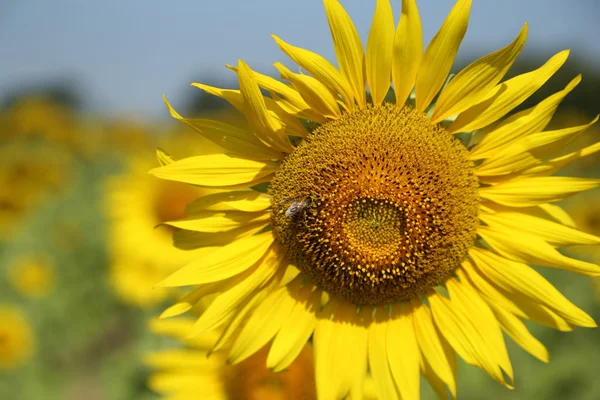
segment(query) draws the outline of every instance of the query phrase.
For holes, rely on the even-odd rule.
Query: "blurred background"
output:
[[[0,309],[0,399],[32,400],[45,399],[155,399],[156,382],[147,381],[153,370],[149,354],[177,344],[155,334],[148,322],[170,304],[174,295],[152,286],[193,256],[193,252],[172,248],[170,230],[157,224],[183,216],[186,203],[203,193],[184,185],[166,184],[146,175],[156,164],[155,149],[161,146],[177,157],[212,151],[212,145],[169,118],[161,98],[164,92],[181,115],[234,120],[241,118],[223,102],[189,86],[192,81],[235,89],[235,75],[223,67],[242,58],[257,71],[275,76],[275,61],[293,66],[268,36],[274,32],[289,42],[335,60],[326,19],[320,0],[298,2],[269,0],[225,2],[180,0],[176,2],[41,0],[1,0],[0,5]],[[475,0],[470,25],[453,71],[511,42],[526,20],[530,25],[528,43],[508,77],[537,68],[556,52],[569,47],[572,53],[564,68],[520,108],[526,108],[564,87],[579,72],[584,80],[563,102],[549,129],[585,124],[600,112],[600,47],[598,22],[600,3],[596,0],[565,1],[553,0]],[[569,334],[531,325],[532,332],[550,349],[551,362],[546,366],[510,343],[517,388],[509,392],[479,370],[460,364],[458,389],[461,399],[534,399],[600,399],[600,333],[596,330],[577,329]],[[589,279],[565,273],[540,269],[571,300],[600,321],[600,286]],[[595,190],[562,203],[582,230],[600,235],[600,191]],[[420,1],[425,43],[433,37],[455,0]],[[345,0],[341,2],[353,19],[364,42],[367,38],[375,0]],[[599,157],[591,156],[571,165],[563,174],[600,178]],[[577,140],[573,147],[600,141],[600,129],[596,124]],[[586,260],[600,262],[600,248],[566,249]],[[433,398],[433,393],[424,383],[423,398]],[[392,1],[397,18],[400,12],[400,0]]]

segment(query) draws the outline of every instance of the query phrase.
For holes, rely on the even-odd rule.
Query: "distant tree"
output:
[[[48,82],[36,83],[29,86],[21,87],[0,98],[0,108],[9,108],[20,99],[30,97],[34,97],[43,98],[73,110],[80,110],[84,105],[84,101],[76,83],[68,80],[59,80]]]

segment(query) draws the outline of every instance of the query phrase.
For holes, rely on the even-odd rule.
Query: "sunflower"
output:
[[[187,251],[173,247],[173,229],[167,226],[160,226],[161,222],[185,216],[187,203],[208,191],[180,183],[159,181],[147,175],[147,171],[153,164],[152,158],[129,153],[123,172],[118,175],[109,177],[105,186],[106,194],[106,210],[110,221],[109,228],[111,265],[110,270],[110,280],[118,295],[127,303],[139,306],[152,306],[163,300],[167,295],[165,288],[156,288],[155,284],[195,256],[193,251]],[[215,146],[210,142],[203,151],[211,151]],[[184,142],[190,143],[186,137],[178,137]],[[200,140],[200,144],[206,144],[206,140]]]
[[[4,304],[0,306],[0,371],[17,368],[28,359],[30,358],[34,347],[34,338],[31,326],[21,311],[17,308],[9,305]]]
[[[0,154],[0,240],[4,240],[15,234],[19,225],[15,222],[27,216],[28,212],[40,204],[49,197],[61,192],[72,175],[70,171],[71,159],[67,153],[48,146],[30,145],[21,141],[14,141],[2,146]]]
[[[172,231],[158,226],[161,222],[176,215],[180,217],[184,215],[186,202],[200,195],[201,191],[179,184],[158,182],[148,178],[146,172],[150,162],[136,157],[131,157],[124,173],[119,176],[111,177],[107,186],[107,207],[110,219],[109,231],[111,260],[110,279],[116,291],[125,302],[141,306],[152,305],[163,300],[167,293],[164,288],[154,288],[154,285],[179,266],[190,260],[189,253],[172,247]]]
[[[9,117],[11,121],[11,130],[5,133],[1,136],[12,136],[16,139],[30,138],[43,141],[50,143],[61,144],[70,147],[76,147],[80,145],[82,137],[78,131],[78,122],[75,114],[64,105],[41,96],[32,96],[18,99],[15,103],[9,110]]]
[[[54,285],[55,278],[54,267],[48,257],[40,255],[30,255],[18,258],[14,261],[8,271],[8,280],[19,293],[25,296],[34,298],[46,296]]]
[[[226,365],[223,352],[210,352],[219,335],[214,334],[201,338],[187,338],[188,331],[193,324],[193,320],[188,318],[165,320],[153,320],[150,324],[151,331],[158,335],[172,337],[182,343],[183,347],[165,349],[153,352],[146,357],[146,364],[157,370],[150,376],[149,385],[152,390],[165,396],[165,398],[190,399],[204,398],[211,399],[246,399],[250,400],[301,399],[307,400],[316,398],[313,370],[312,354],[307,346],[301,352],[299,356],[285,373],[277,374],[271,372],[264,367],[266,352],[259,352],[243,362],[235,366]]]
[[[600,189],[596,189],[588,192],[581,196],[567,200],[564,207],[571,219],[564,222],[569,226],[574,227],[584,232],[596,235],[600,235]],[[580,256],[590,256],[597,253],[600,254],[600,248],[597,246],[574,246],[571,250],[575,250]]]
[[[569,226],[576,227],[582,231],[595,235],[600,235],[600,190],[596,189],[589,192],[582,196],[571,200],[566,203],[565,208],[571,216],[572,220],[568,222]],[[577,256],[581,258],[590,260],[593,262],[600,262],[600,246],[575,246],[569,250],[569,253]],[[600,278],[595,278],[594,282],[597,296],[600,300]]]
[[[199,248],[207,237],[221,248],[205,253],[164,280],[161,287],[196,286],[188,295],[163,313],[163,317],[184,313],[207,295],[217,296],[189,331],[193,336],[222,328],[221,343],[232,342],[227,362],[238,364],[269,344],[266,366],[276,371],[287,368],[312,336],[318,398],[333,399],[360,395],[364,377],[370,370],[378,391],[386,399],[418,399],[422,373],[442,399],[456,393],[457,354],[469,364],[480,367],[505,387],[513,388],[513,372],[502,332],[541,361],[548,361],[548,350],[529,333],[523,318],[566,332],[577,326],[596,327],[594,320],[567,299],[528,264],[558,268],[589,276],[600,276],[599,266],[563,255],[557,248],[578,244],[598,244],[600,238],[566,225],[567,215],[554,202],[600,185],[600,180],[551,175],[570,162],[600,150],[600,142],[558,158],[550,156],[593,123],[550,131],[544,130],[562,99],[581,82],[578,75],[562,90],[520,112],[507,115],[546,82],[565,62],[569,51],[561,51],[536,70],[503,81],[526,41],[527,24],[509,45],[475,61],[451,78],[447,78],[468,24],[471,0],[459,0],[423,53],[420,17],[414,0],[403,0],[400,20],[396,29],[389,1],[378,0],[365,52],[353,23],[337,0],[324,0],[339,69],[319,55],[274,37],[278,47],[307,73],[296,73],[278,63],[274,64],[287,84],[253,70],[242,61],[228,68],[237,73],[240,90],[223,89],[195,83],[196,87],[225,99],[245,115],[251,128],[245,131],[215,120],[183,118],[167,103],[172,115],[224,148],[222,154],[202,155],[176,160],[160,153],[161,167],[149,171],[156,177],[221,190],[193,201],[188,207],[189,217],[168,223],[183,230],[174,240]],[[258,233],[248,234],[265,217],[269,216]]]

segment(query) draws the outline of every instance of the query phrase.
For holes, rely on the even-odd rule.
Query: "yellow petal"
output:
[[[295,300],[285,287],[280,289],[268,295],[254,311],[238,335],[229,353],[228,360],[231,364],[236,364],[254,354],[270,341],[277,333],[290,315],[295,304]]]
[[[556,130],[541,132],[527,136],[521,141],[524,142],[517,147],[524,148],[531,151],[536,157],[545,157],[548,155],[553,154],[565,148],[565,146],[571,142],[592,125],[596,123],[600,117],[600,115],[595,117],[592,121],[587,124]],[[511,146],[510,149],[513,151],[519,151]]]
[[[447,129],[450,133],[473,131],[487,126],[501,118],[524,101],[542,86],[564,63],[568,57],[569,51],[565,50],[554,56],[540,68],[531,72],[519,75],[513,78],[499,84],[480,102],[461,113],[458,117]]]
[[[388,362],[388,349],[386,339],[388,326],[387,315],[379,321],[375,315],[376,321],[370,324],[368,332],[368,349],[369,367],[378,393],[381,398],[386,399],[395,400],[399,399],[396,387]]]
[[[484,213],[480,214],[480,219],[493,228],[496,226],[512,229],[534,235],[554,246],[558,247],[582,244],[600,244],[600,237],[593,235],[541,218],[526,214],[515,212],[500,212],[491,214]]]
[[[569,331],[573,328],[561,317],[541,304],[532,302],[530,298],[517,294],[510,294],[497,286],[492,280],[488,280],[484,273],[476,267],[469,259],[462,263],[462,268],[467,274],[469,279],[478,290],[488,304],[494,304],[515,315],[552,328],[562,331]]]
[[[467,311],[448,299],[435,292],[428,296],[435,322],[440,331],[459,355],[469,364],[477,366],[483,369],[491,376],[501,384],[506,384],[499,366],[495,357],[487,345],[487,338],[482,335],[481,327],[477,325],[483,322],[479,321],[474,321]]]
[[[288,153],[292,152],[293,148],[282,125],[269,112],[263,96],[251,70],[246,63],[239,59],[238,74],[238,79],[241,91],[244,101],[245,114],[249,121],[256,130],[256,134],[262,142],[277,150]]]
[[[600,266],[568,257],[561,254],[557,250],[541,239],[536,236],[528,234],[515,230],[507,230],[498,231],[483,226],[478,229],[478,234],[495,250],[500,254],[507,258],[515,261],[534,264],[563,269],[584,275],[591,276],[600,276]]]
[[[552,202],[564,199],[574,194],[600,186],[600,180],[596,179],[561,177],[556,177],[542,177],[520,178],[491,186],[480,188],[479,193],[482,197],[503,205],[514,207],[527,207],[539,205],[543,203]]]
[[[179,230],[173,233],[173,245],[178,248],[184,250],[190,250],[208,247],[221,247],[245,237],[253,235],[263,229],[267,224],[261,221],[258,222],[242,226],[238,228],[225,232],[216,235],[212,233],[188,231],[184,230]]]
[[[318,291],[313,291],[312,285],[306,285],[297,293],[297,300],[291,313],[281,327],[272,344],[267,359],[267,367],[274,370],[274,372],[279,372],[287,368],[296,358],[305,346],[313,332],[316,325],[316,313],[319,308],[320,294]]]
[[[509,379],[505,385],[512,388],[514,381],[514,376],[513,371],[500,326],[493,313],[485,301],[481,298],[476,290],[465,279],[460,282],[453,278],[446,281],[446,286],[453,302],[467,312],[471,319],[475,321],[485,341],[484,343],[490,353],[490,357],[499,365]],[[498,375],[499,382],[504,383],[504,378]]]
[[[210,354],[227,348],[231,348],[232,341],[238,334],[243,323],[247,322],[248,315],[266,298],[267,294],[265,290],[263,290],[249,299],[242,307],[237,309],[233,315],[232,319],[228,322],[227,326],[223,329],[221,334],[216,342],[210,351]],[[205,335],[200,335],[201,337]]]
[[[532,301],[543,305],[555,311],[571,324],[588,327],[596,327],[593,319],[563,296],[559,291],[538,273],[527,265],[509,260],[483,249],[472,248],[469,253],[480,270],[500,287],[511,294],[520,294],[529,297]]]
[[[437,330],[433,321],[430,309],[416,299],[413,303],[414,307],[413,316],[413,322],[415,333],[423,358],[440,379],[447,385],[453,397],[456,397],[456,358],[455,353],[451,350],[443,337]]]
[[[163,287],[182,286],[214,282],[226,279],[243,272],[254,265],[264,257],[274,240],[272,233],[268,233],[251,236],[237,241],[217,249],[204,252],[201,257],[183,267],[162,281],[159,286]]]
[[[528,152],[524,151],[507,156],[500,156],[489,159],[478,165],[475,170],[475,174],[480,178],[480,181],[488,183],[495,183],[505,181],[514,178],[516,172],[524,170],[539,163],[539,160]]]
[[[259,86],[270,92],[273,92],[281,95],[285,97],[284,103],[295,109],[298,117],[308,119],[320,123],[325,123],[326,119],[316,112],[307,104],[299,93],[295,89],[272,77],[252,71],[255,79]],[[225,65],[236,73],[239,68],[229,65]]]
[[[162,312],[159,318],[162,319],[180,315],[190,310],[203,299],[202,298],[208,295],[219,291],[226,287],[226,284],[222,285],[220,283],[209,285],[203,285],[196,288],[180,299],[173,305]],[[186,329],[187,332],[190,329]]]
[[[144,360],[146,364],[154,368],[161,369],[169,369],[173,368],[186,369],[196,369],[200,371],[204,368],[209,367],[214,367],[215,361],[207,359],[206,352],[197,350],[185,349],[168,349],[156,353],[152,353]]]
[[[446,387],[443,381],[439,376],[437,372],[434,367],[432,367],[426,359],[421,359],[421,371],[423,375],[427,380],[437,395],[440,400],[448,400],[448,395]],[[456,395],[452,395],[452,399],[456,399]]]
[[[245,226],[250,225],[259,224],[266,225],[270,219],[270,214],[262,212],[252,213],[237,211],[227,211],[223,212],[206,210],[208,211],[199,211],[185,218],[177,220],[164,222],[164,224],[178,228],[194,231],[214,233],[225,232]]]
[[[256,212],[265,210],[271,206],[271,198],[268,194],[262,193],[252,189],[241,189],[243,190],[225,191],[221,191],[203,196],[198,198],[188,205],[185,210],[186,214],[194,214],[205,210],[224,211],[230,211],[235,210],[247,212]]]
[[[159,178],[180,182],[188,183],[203,187],[226,187],[249,186],[268,180],[274,174],[278,167],[277,163],[265,161],[258,161],[228,156],[224,154],[213,154],[185,158],[164,166],[152,169],[149,173]]]
[[[272,248],[263,259],[262,262],[253,269],[247,271],[245,279],[234,285],[228,290],[219,295],[215,299],[202,314],[195,324],[189,336],[195,336],[211,330],[220,326],[229,319],[234,317],[239,309],[254,296],[258,294],[270,281],[273,277],[280,269],[283,264],[284,257],[282,252]]]
[[[274,65],[280,73],[283,79],[290,81],[298,91],[306,102],[317,112],[321,115],[328,118],[338,118],[340,115],[340,110],[337,101],[325,85],[324,85],[316,79],[310,76],[301,74],[295,74],[280,63],[275,63]]]
[[[488,133],[471,151],[470,158],[475,159],[494,157],[503,157],[505,148],[514,144],[516,139],[541,131],[550,121],[561,101],[578,85],[581,80],[580,75],[575,78],[562,90],[548,97],[535,106],[514,115],[502,122],[493,130]]]
[[[151,332],[156,334],[182,339],[186,337],[189,331],[192,327],[194,322],[192,318],[178,318],[165,321],[166,320],[154,319],[150,320],[148,327]]]
[[[548,351],[542,343],[540,342],[530,333],[525,324],[512,314],[493,303],[489,303],[490,308],[491,308],[503,329],[518,345],[538,359],[544,362],[549,362],[549,355]]]
[[[163,95],[163,100],[167,106],[172,117],[184,123],[224,149],[245,158],[264,160],[282,159],[284,154],[268,147],[256,139],[254,135],[231,125],[222,122],[206,119],[188,119],[184,118],[175,111]]]
[[[536,165],[540,164],[539,158],[558,151],[570,142],[598,120],[597,116],[593,121],[585,125],[558,130],[535,133],[524,137],[511,143],[506,143],[505,147],[491,151],[477,152],[477,148],[474,148],[470,158],[475,159],[491,156],[481,164],[476,167],[476,174],[481,177],[484,176],[494,176],[511,174],[526,169],[523,174],[532,175],[536,169]],[[551,171],[544,168],[545,175],[549,175],[564,165],[553,165]],[[538,166],[551,165],[552,161],[548,163]],[[515,175],[509,176],[504,179],[511,179]]]
[[[303,137],[308,134],[296,117],[285,112],[274,99],[262,96],[262,100],[267,110],[267,120],[272,126],[281,127],[281,131],[286,131],[287,135]],[[248,115],[248,111],[246,107],[244,97],[240,90],[221,89],[198,83],[193,83],[192,86],[200,88],[208,93],[225,99],[239,111],[245,114],[248,120],[251,124],[255,124],[257,116],[253,114]],[[259,131],[255,130],[253,133],[258,141],[268,147],[273,147],[273,141],[271,135],[264,137],[264,131]],[[277,141],[282,141],[284,148],[283,152],[289,153],[290,151],[288,144],[289,140],[285,136],[284,132],[279,132],[274,136]],[[257,96],[253,96],[259,104],[261,99]],[[275,151],[281,152],[283,150],[275,148]],[[254,78],[254,71],[250,71]],[[238,73],[238,82],[240,77]],[[271,94],[276,94],[272,91]]]
[[[221,385],[210,376],[203,376],[197,372],[192,370],[193,371],[183,371],[156,373],[151,375],[148,382],[148,386],[154,391],[161,393],[169,393],[165,399],[173,399],[170,395],[170,393],[177,393],[181,392],[182,388],[191,387],[201,387],[203,394],[208,393],[218,393],[223,389],[220,389]]]
[[[347,396],[353,388],[359,384],[362,388],[367,369],[367,330],[361,316],[357,314],[355,305],[341,301],[334,300],[329,303],[322,312],[318,314],[314,336],[315,374],[318,398],[322,400],[330,400],[341,399]]]
[[[156,152],[157,160],[161,166],[164,166],[172,163],[175,162],[175,159],[163,150],[157,147]]]
[[[292,46],[288,44],[276,36],[272,35],[277,44],[283,52],[287,54],[291,59],[322,83],[331,91],[334,96],[340,95],[347,107],[353,108],[353,94],[352,89],[349,84],[339,71],[328,61],[321,56],[315,53],[298,47]]]
[[[557,221],[564,225],[575,228],[576,226],[575,221],[570,217],[568,213],[559,206],[554,204],[545,203],[538,206],[541,209],[547,214],[553,218]]]
[[[365,58],[360,38],[352,21],[338,0],[324,0],[325,9],[332,37],[337,60],[342,73],[352,90],[354,97],[359,106],[364,107],[366,103],[365,76]]]
[[[442,87],[447,78],[453,64],[461,42],[466,32],[468,24],[471,4],[471,0],[458,0],[450,12],[439,31],[432,40],[425,51],[416,79],[416,109],[420,112],[424,112],[434,98]]]
[[[419,346],[415,334],[415,330],[411,316],[412,308],[411,304],[406,304],[404,309],[392,315],[388,323],[386,344],[388,348],[388,360],[391,371],[402,399],[407,400],[413,399],[418,400],[420,397],[420,379],[419,368],[420,357]]]
[[[372,100],[374,105],[380,105],[388,93],[390,86],[393,44],[394,40],[394,20],[392,8],[389,0],[377,0],[376,7],[368,39],[366,51],[366,71],[367,81],[370,89]]]
[[[563,168],[570,163],[581,158],[592,155],[600,151],[600,142],[591,145],[570,153],[566,155],[555,158],[545,163],[540,164],[522,172],[523,175],[530,176],[537,176],[539,177],[551,175]]]
[[[434,124],[451,116],[456,115],[482,100],[488,93],[506,74],[520,53],[526,41],[528,27],[526,23],[518,36],[511,44],[474,62],[459,72],[442,91],[437,101],[431,119]]]
[[[191,86],[199,88],[207,93],[224,99],[240,112],[244,112],[244,101],[242,96],[240,90],[228,89],[223,89],[199,83],[192,83]]]
[[[423,50],[421,22],[415,0],[402,0],[402,12],[394,38],[393,48],[392,69],[392,75],[394,86],[397,106],[402,107],[413,89],[421,62]]]

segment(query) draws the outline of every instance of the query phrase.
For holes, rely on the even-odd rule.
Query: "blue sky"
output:
[[[275,33],[290,43],[316,51],[333,61],[333,50],[321,0],[255,0],[251,1],[179,0],[173,1],[141,0],[114,0],[92,1],[70,0],[1,0],[0,5],[0,96],[22,86],[35,87],[49,80],[68,78],[78,83],[86,99],[95,109],[112,114],[140,113],[149,116],[165,117],[166,113],[161,100],[162,93],[166,93],[176,106],[195,89],[188,86],[192,79],[202,77],[209,83],[228,73],[223,66],[226,62],[235,64],[240,57],[260,72],[273,73],[272,62],[279,61],[291,65],[268,35]],[[529,37],[524,52],[538,52],[548,57],[565,48],[571,48],[574,55],[586,58],[600,66],[600,47],[598,21],[600,10],[597,0],[474,0],[469,28],[459,54],[477,57],[505,45],[511,41],[526,21],[530,24]],[[455,0],[419,0],[418,4],[423,22],[425,43],[432,39]],[[366,40],[376,0],[341,0],[353,19],[362,38]],[[400,10],[400,0],[392,0],[397,18]]]

